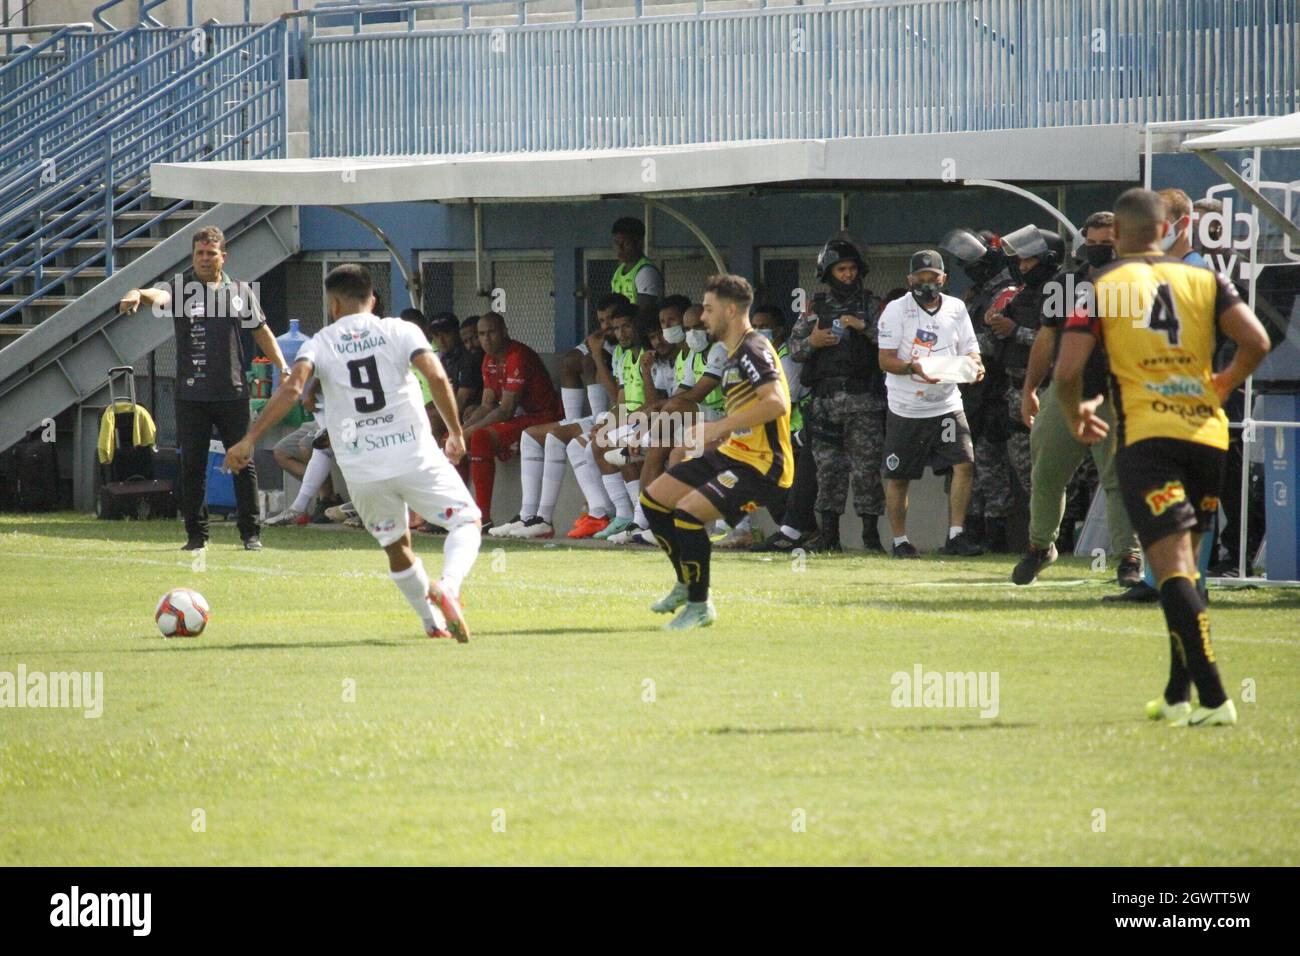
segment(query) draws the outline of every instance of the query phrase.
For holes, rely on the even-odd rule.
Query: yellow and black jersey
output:
[[[1141,255],[1124,257],[1102,270],[1095,279],[1093,302],[1077,309],[1066,322],[1065,331],[1088,332],[1103,342],[1109,360],[1111,397],[1116,410],[1118,447],[1125,447],[1148,438],[1167,438],[1194,442],[1220,449],[1228,448],[1227,418],[1212,385],[1212,366],[1219,316],[1242,300],[1227,277],[1172,257]]]
[[[757,400],[756,393],[758,387],[768,382],[776,382],[789,404],[789,389],[776,348],[764,337],[751,329],[727,357],[720,386],[725,400],[725,414],[729,416]],[[788,407],[786,413],[776,419],[752,428],[735,431],[719,446],[718,451],[728,457],[748,465],[783,488],[789,487],[793,481],[794,464],[790,441],[790,417]]]

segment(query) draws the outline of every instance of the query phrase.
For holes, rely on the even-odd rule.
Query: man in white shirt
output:
[[[927,464],[938,473],[952,470],[949,498],[950,528],[942,553],[970,557],[984,552],[966,538],[963,530],[973,477],[973,447],[957,383],[926,374],[925,364],[934,359],[968,355],[977,365],[977,381],[985,374],[971,321],[963,301],[940,291],[946,282],[943,260],[937,251],[923,250],[912,255],[909,278],[910,294],[893,301],[882,312],[878,323],[880,368],[886,373],[888,410],[882,472],[885,483],[887,512],[893,535],[893,555],[897,558],[916,558],[920,554],[907,538],[906,525],[909,481],[921,478]]]
[[[332,322],[299,349],[292,371],[245,436],[227,452],[226,464],[233,472],[248,466],[259,437],[282,418],[298,399],[308,378],[315,374],[325,394],[325,424],[336,460],[345,478],[358,516],[388,555],[391,579],[420,617],[429,637],[455,636],[462,644],[470,638],[459,599],[460,587],[477,557],[481,541],[480,512],[452,463],[465,455],[465,444],[455,397],[449,379],[422,332],[413,323],[371,315],[374,302],[371,275],[362,265],[344,264],[331,271],[324,282]],[[408,507],[447,530],[442,578],[432,583],[410,545]],[[434,441],[418,381],[411,371],[412,365],[426,377],[436,407],[447,427],[446,456]]]

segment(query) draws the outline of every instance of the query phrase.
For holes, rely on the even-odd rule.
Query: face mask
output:
[[[1114,260],[1115,256],[1115,250],[1113,246],[1102,244],[1084,245],[1081,249],[1081,257],[1092,267],[1099,268]]]
[[[698,352],[704,351],[708,346],[708,339],[707,332],[702,329],[693,329],[685,332],[685,339],[691,351]]]
[[[774,341],[775,334],[775,330],[768,328],[757,328],[753,331],[757,332],[769,341]]]
[[[923,304],[933,300],[940,295],[940,284],[936,282],[922,282],[911,287],[912,294],[918,302]]]
[[[1178,224],[1181,220],[1172,224],[1168,233],[1161,239],[1160,244],[1162,250],[1167,252],[1174,246],[1182,232]]]
[[[686,331],[681,325],[667,327],[662,330],[662,336],[664,341],[671,344],[677,345],[686,340]]]

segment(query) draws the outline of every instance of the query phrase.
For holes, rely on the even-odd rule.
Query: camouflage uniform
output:
[[[1006,442],[993,440],[984,435],[974,443],[975,469],[969,514],[998,519],[1008,517],[1014,505],[1014,494]]]
[[[1022,389],[1013,385],[1006,391],[1006,405],[1012,425],[1005,444],[1006,457],[1010,464],[1010,470],[1022,490],[1024,500],[1028,501],[1031,491],[1032,458],[1030,452],[1030,430],[1024,426],[1022,418]],[[1040,400],[1043,393],[1041,388],[1039,392]]]
[[[819,481],[816,508],[818,512],[844,513],[850,482],[852,486],[854,510],[859,516],[879,516],[885,513],[884,489],[881,476],[887,405],[885,400],[873,395],[841,392],[813,399],[812,447]]]
[[[978,522],[982,519],[1004,519],[1012,512],[1015,499],[1006,439],[1009,429],[1003,410],[1005,403],[1006,375],[998,359],[997,339],[983,321],[985,313],[998,295],[1016,284],[1007,269],[972,288],[966,300],[987,372],[982,382],[961,386],[963,401],[974,444],[974,475],[968,517]]]
[[[799,317],[788,339],[792,358],[805,363],[805,381],[817,382],[813,353],[827,351],[812,349],[808,341],[817,323],[819,310],[837,317],[844,312],[861,316],[866,328],[862,334],[862,361],[861,384],[850,386],[839,379],[814,384],[810,430],[818,478],[817,513],[844,513],[850,482],[853,488],[854,510],[859,516],[878,517],[886,512],[881,470],[887,405],[878,364],[877,322],[881,308],[880,299],[866,289],[851,298],[839,299],[818,295],[813,312]]]

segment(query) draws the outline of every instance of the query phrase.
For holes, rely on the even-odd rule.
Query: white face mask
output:
[[[1179,223],[1183,220],[1178,220],[1171,224],[1169,230],[1161,240],[1160,244],[1163,251],[1168,252],[1175,244],[1184,230],[1179,227]]]
[[[770,342],[774,341],[775,334],[775,330],[770,328],[756,328],[755,331],[765,338]]]
[[[676,326],[670,326],[662,329],[662,338],[668,343],[676,345],[682,343],[686,338],[686,331],[681,325]]]
[[[700,352],[705,350],[709,346],[707,332],[702,329],[693,329],[685,332],[685,339],[690,349],[695,352]]]

